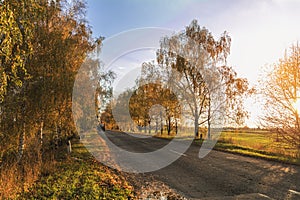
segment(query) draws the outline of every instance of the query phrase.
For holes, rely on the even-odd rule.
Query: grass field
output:
[[[230,131],[222,131],[221,135],[215,148],[232,152],[244,154],[252,156],[262,157],[264,158],[277,160],[292,163],[300,164],[299,154],[299,150],[296,149],[283,142],[277,141],[276,136],[272,133],[267,131],[255,130],[232,130]]]

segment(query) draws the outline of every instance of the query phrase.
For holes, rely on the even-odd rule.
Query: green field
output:
[[[296,149],[287,144],[282,141],[277,141],[276,135],[272,133],[267,131],[255,130],[230,130],[228,131],[222,131],[221,135],[215,148],[232,152],[246,154],[251,156],[255,156],[260,157],[293,163],[300,163],[299,154],[299,150]]]

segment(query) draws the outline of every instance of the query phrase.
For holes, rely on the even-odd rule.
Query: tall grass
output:
[[[20,192],[25,191],[38,179],[41,172],[42,165],[41,154],[40,150],[38,147],[38,141],[33,137],[29,135],[27,138],[29,142],[26,143],[26,148],[21,159],[18,159],[17,149],[17,145],[4,152],[1,158],[0,163],[0,199],[8,199],[15,198],[16,194]]]
[[[132,186],[127,183],[123,177],[116,174],[110,169],[102,165],[94,159],[83,145],[77,140],[73,140],[73,152],[70,154],[65,154],[66,148],[60,150],[61,154],[61,160],[56,163],[55,168],[50,170],[50,173],[42,175],[34,185],[26,191],[21,193],[18,197],[20,199],[129,199],[133,198]]]

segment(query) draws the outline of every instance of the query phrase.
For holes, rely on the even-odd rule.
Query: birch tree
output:
[[[169,71],[169,77],[175,85],[182,93],[183,101],[184,99],[194,124],[194,131],[195,137],[199,137],[199,131],[198,133],[199,126],[208,120],[203,116],[208,106],[209,93],[205,77],[204,71],[210,68],[216,67],[217,64],[224,64],[229,53],[230,49],[231,40],[226,31],[217,41],[205,27],[200,27],[197,21],[193,20],[189,26],[187,26],[185,30],[177,34],[170,37],[166,37],[161,40],[160,48],[157,52],[157,60],[161,67]],[[173,69],[176,73],[172,73]]]

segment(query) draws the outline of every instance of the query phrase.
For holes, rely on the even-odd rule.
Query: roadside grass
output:
[[[74,140],[72,147],[73,151],[70,155],[66,155],[64,150],[60,153],[65,156],[61,156],[61,160],[57,162],[54,170],[50,173],[45,174],[27,191],[19,195],[19,199],[121,199],[133,198],[133,188],[122,177],[118,176],[110,169],[102,165],[96,161],[79,140]]]
[[[214,149],[228,152],[233,153],[254,157],[261,158],[269,160],[277,161],[285,163],[294,164],[300,165],[300,159],[276,153],[273,153],[266,151],[259,150],[251,148],[244,147],[228,143],[218,142],[214,148]]]
[[[251,156],[263,158],[287,163],[296,164],[300,165],[299,152],[294,148],[287,144],[282,142],[276,141],[276,135],[268,131],[250,130],[234,131],[223,131],[221,134],[215,149],[220,150]]]
[[[291,157],[297,157],[297,153],[298,153],[297,149],[294,148],[288,144],[281,141],[276,141],[276,137],[273,133],[269,132],[253,131],[246,132],[248,131],[225,131],[220,134],[219,142],[228,143],[243,147],[259,150]]]

